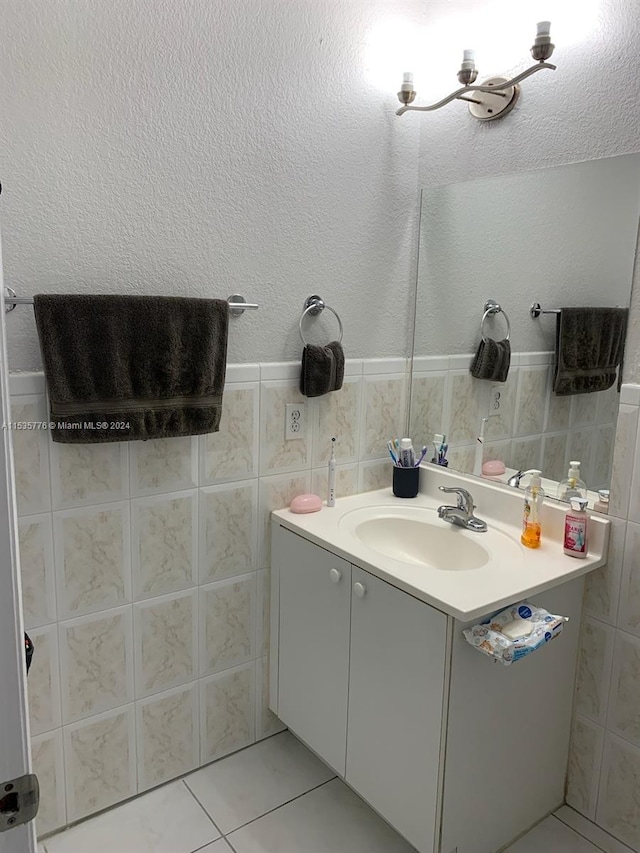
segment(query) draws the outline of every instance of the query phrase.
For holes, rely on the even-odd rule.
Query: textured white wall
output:
[[[395,91],[377,86],[369,46],[373,35],[401,21],[419,25],[424,9],[423,0],[4,0],[0,83],[2,211],[5,281],[23,295],[44,292],[122,292],[225,297],[236,291],[261,304],[260,310],[233,321],[228,353],[231,362],[284,360],[300,356],[297,325],[305,296],[318,291],[343,316],[346,354],[355,357],[406,355],[411,317],[416,244],[418,124],[397,121]],[[31,309],[19,307],[8,320],[11,370],[38,368],[40,363]],[[336,331],[327,318],[326,335]]]
[[[501,121],[483,124],[469,117],[466,105],[455,103],[432,114],[407,113],[399,120],[420,124],[420,186],[426,187],[484,177],[640,151],[640,65],[638,58],[640,27],[639,3],[628,0],[525,0],[516,4],[508,0],[428,0],[425,35],[425,64],[415,82],[421,97],[435,99],[453,89],[463,47],[476,47],[480,79],[496,74],[517,73],[532,63],[528,51],[538,18],[550,17],[556,50],[552,60],[558,67],[556,71],[542,71],[522,84],[521,98],[513,113]],[[628,381],[640,380],[640,292],[637,286],[632,297],[632,325],[628,344],[625,375]]]

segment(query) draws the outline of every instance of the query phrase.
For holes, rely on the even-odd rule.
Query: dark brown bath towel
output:
[[[506,382],[510,366],[511,347],[508,339],[498,341],[491,339],[482,339],[470,368],[470,372],[474,378],[488,380],[496,382]]]
[[[339,390],[342,386],[343,382],[345,360],[342,345],[336,340],[324,346],[307,344],[303,349],[300,385],[301,394],[311,397],[321,396],[331,391]]]
[[[556,333],[556,359],[554,381],[554,392],[558,395],[570,395],[602,391],[612,386],[618,379],[618,391],[622,381],[622,368],[628,313],[627,308],[601,308],[580,307],[576,308],[562,308],[557,318]]]
[[[34,299],[34,308],[49,395],[52,440],[64,443],[95,443],[171,437],[216,432],[219,427],[226,364],[228,309],[227,301],[176,297],[142,296],[37,295]]]

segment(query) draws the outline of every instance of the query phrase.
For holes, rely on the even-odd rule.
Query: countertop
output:
[[[462,621],[467,622],[591,572],[606,563],[610,522],[600,515],[590,517],[587,558],[579,559],[563,554],[562,538],[566,505],[547,502],[542,509],[542,544],[537,550],[520,545],[520,528],[523,504],[523,493],[426,464],[421,470],[420,494],[414,499],[395,498],[390,488],[337,499],[334,507],[323,506],[317,513],[296,514],[287,509],[273,512],[273,521],[321,546],[421,600]],[[388,557],[369,547],[354,534],[347,514],[369,507],[373,517],[396,514],[406,508],[415,516],[424,510],[425,520],[450,530],[451,535],[470,538],[490,551],[490,559],[484,566],[472,569],[441,570]],[[455,503],[455,496],[438,491],[438,485],[457,486],[470,490],[476,504],[475,514],[488,522],[488,534],[466,531],[439,519],[435,510],[441,504]]]

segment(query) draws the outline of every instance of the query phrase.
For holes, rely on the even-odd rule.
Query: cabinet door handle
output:
[[[342,572],[336,568],[332,568],[329,573],[329,576],[332,583],[337,583],[341,580]]]
[[[360,582],[356,582],[353,587],[354,592],[357,597],[363,598],[366,593],[366,586]]]

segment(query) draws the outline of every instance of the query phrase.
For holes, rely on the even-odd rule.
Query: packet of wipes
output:
[[[495,614],[481,623],[463,631],[466,640],[475,648],[504,665],[509,665],[534,651],[561,634],[564,622],[568,621],[568,617],[554,615],[525,601],[511,606]],[[506,627],[512,638],[502,632]],[[520,622],[523,623],[521,632],[517,627]],[[523,635],[513,638],[514,633]]]

